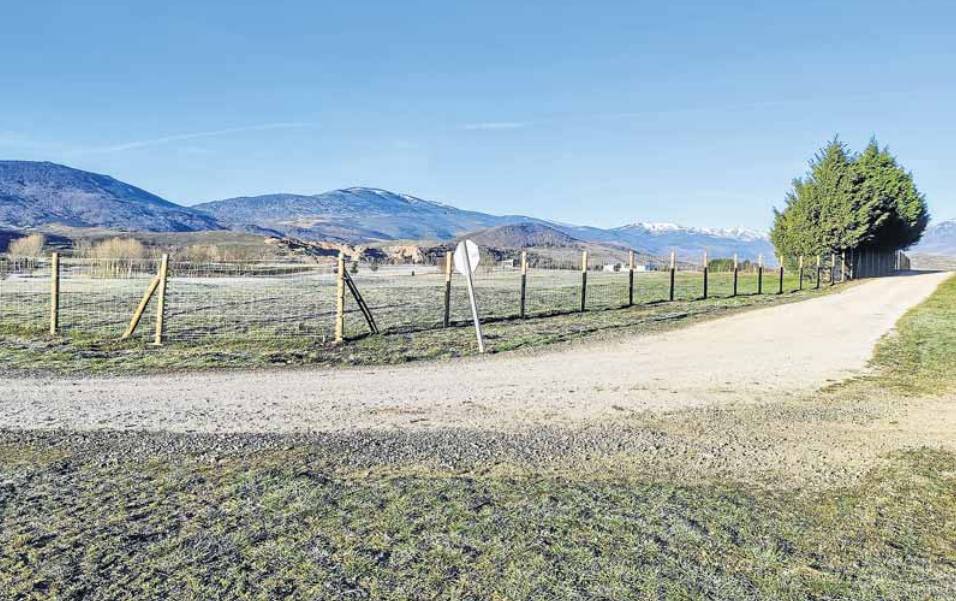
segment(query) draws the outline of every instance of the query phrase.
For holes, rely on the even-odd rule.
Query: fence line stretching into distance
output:
[[[48,257],[19,258],[0,255],[0,330],[37,336],[47,334],[90,340],[133,338],[159,343],[168,342],[197,343],[219,339],[274,340],[308,337],[324,344],[368,332],[367,317],[346,290],[346,275],[360,292],[379,331],[387,333],[409,332],[471,324],[463,277],[453,271],[450,252],[437,264],[374,265],[347,261],[343,255],[335,262],[261,261],[222,263],[181,262],[167,256],[145,259],[81,259],[54,254]],[[778,294],[831,285],[853,278],[881,276],[909,268],[909,258],[901,252],[854,252],[824,257],[778,259],[778,266],[768,267],[761,261],[714,260],[702,253],[700,262],[630,253],[625,261],[595,261],[584,252],[581,257],[530,261],[528,252],[522,252],[513,260],[495,262],[484,254],[474,278],[482,320],[519,319],[675,301],[689,301],[759,294]]]

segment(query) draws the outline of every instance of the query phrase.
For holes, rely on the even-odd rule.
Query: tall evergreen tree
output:
[[[929,220],[929,216],[924,196],[917,190],[911,173],[904,170],[886,148],[881,149],[874,138],[854,162],[853,169],[858,184],[855,189],[856,201],[866,221],[867,235],[862,242],[863,247],[884,250],[893,250],[906,248],[918,242]]]
[[[852,159],[846,146],[837,137],[818,152],[810,163],[808,173],[802,178],[796,178],[793,182],[793,188],[787,195],[784,211],[775,211],[775,221],[770,237],[780,255],[786,256],[811,255],[850,248],[857,242],[861,232],[857,211],[851,206],[854,184],[854,176],[852,172]]]
[[[787,195],[784,210],[776,211],[771,239],[780,255],[789,256],[824,254],[854,249],[896,250],[906,248],[919,240],[929,219],[924,196],[916,189],[912,176],[901,167],[887,149],[880,149],[874,139],[860,155],[853,155],[837,137],[815,155],[805,176],[794,180],[792,189]]]

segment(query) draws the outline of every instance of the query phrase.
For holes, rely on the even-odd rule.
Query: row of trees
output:
[[[792,189],[787,195],[785,208],[781,211],[776,210],[771,239],[780,256],[808,256],[854,250],[894,251],[904,249],[918,242],[929,220],[925,198],[915,186],[912,175],[899,165],[895,157],[873,139],[862,153],[853,153],[838,138],[834,138],[812,159],[807,175],[794,180]]]

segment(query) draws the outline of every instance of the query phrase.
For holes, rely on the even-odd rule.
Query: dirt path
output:
[[[921,274],[869,281],[840,293],[749,312],[661,334],[529,355],[508,355],[397,367],[326,370],[273,371],[88,379],[0,379],[0,428],[128,429],[221,432],[283,432],[338,431],[371,428],[458,426],[517,429],[534,423],[576,424],[648,409],[679,409],[705,405],[780,401],[802,395],[832,381],[840,380],[863,371],[874,344],[907,309],[925,299],[950,274]]]

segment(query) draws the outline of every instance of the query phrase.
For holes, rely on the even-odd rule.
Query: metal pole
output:
[[[464,259],[465,261],[467,274],[466,277],[467,287],[477,339],[479,353],[484,353],[484,346],[477,306],[472,279],[472,271],[469,254],[466,249]]]
[[[703,298],[705,301],[708,297],[708,271],[709,269],[707,252],[705,251],[703,255]]]
[[[733,287],[732,296],[737,298],[738,294],[739,269],[738,254],[734,252],[733,261]]]

